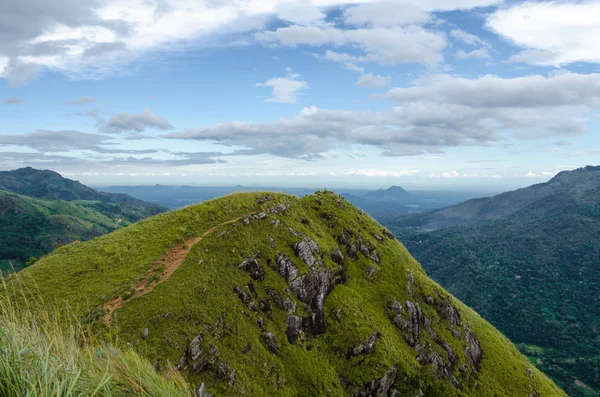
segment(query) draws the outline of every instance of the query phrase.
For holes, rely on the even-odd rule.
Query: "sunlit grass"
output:
[[[164,374],[157,373],[151,364],[131,349],[122,350],[114,345],[94,338],[86,327],[77,320],[70,310],[48,310],[46,304],[30,299],[23,286],[21,291],[0,294],[0,396],[160,396],[188,396],[192,394],[187,384],[178,372],[169,367]],[[3,291],[8,291],[2,279]]]

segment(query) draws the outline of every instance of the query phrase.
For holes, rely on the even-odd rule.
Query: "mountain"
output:
[[[410,193],[409,193],[401,187],[393,185],[387,189],[380,189],[368,192],[364,197],[365,198],[373,200],[389,201],[392,200],[403,200],[410,196]]]
[[[570,396],[600,396],[600,331],[600,246],[597,242],[600,236],[600,167],[586,167],[577,170],[560,173],[548,182],[483,199],[471,200],[449,208],[403,217],[388,225],[420,263],[431,277],[479,313],[520,346],[538,367],[551,375]]]
[[[31,257],[38,257],[46,254],[56,247],[77,240],[87,240],[148,217],[166,211],[163,207],[141,201],[127,195],[100,193],[78,182],[67,179],[52,171],[24,168],[19,170],[0,172],[0,272],[20,270]]]
[[[294,396],[321,395],[453,397],[567,396],[527,360],[510,341],[477,314],[429,279],[420,266],[387,230],[339,196],[327,191],[300,198],[276,193],[239,193],[156,216],[86,242],[77,242],[62,247],[8,280],[6,294],[23,282],[27,285],[25,298],[40,297],[50,307],[62,309],[68,306],[86,327],[85,340],[110,339],[118,334],[118,342],[144,355],[160,371],[169,373],[171,362],[201,396]]]

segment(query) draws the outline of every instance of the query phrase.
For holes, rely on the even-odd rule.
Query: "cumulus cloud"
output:
[[[600,63],[600,41],[596,39],[600,34],[600,25],[597,20],[600,13],[600,3],[596,1],[568,2],[527,2],[522,4],[516,3],[512,6],[496,11],[487,18],[487,26],[493,31],[524,49],[509,59],[515,62],[522,62],[540,65],[558,66],[576,62],[587,62]]]
[[[91,97],[87,96],[83,96],[73,100],[65,101],[64,103],[68,105],[78,105],[89,104],[94,103],[98,101],[98,99]]]
[[[413,25],[404,27],[384,28],[361,28],[346,30],[329,26],[308,26],[294,25],[258,33],[255,36],[258,40],[266,44],[274,44],[291,47],[300,45],[341,47],[346,46],[354,46],[360,49],[361,54],[354,56],[347,53],[341,53],[346,62],[376,62],[389,64],[408,63],[416,63],[431,64],[441,62],[443,58],[442,52],[447,46],[446,36],[442,33],[430,31],[420,26]]]
[[[41,71],[48,69],[76,78],[97,78],[126,70],[125,66],[149,52],[176,49],[192,45],[198,47],[231,43],[231,35],[239,35],[243,42],[248,43],[249,32],[258,32],[275,19],[293,29],[264,33],[263,42],[276,42],[286,45],[292,42],[330,42],[321,37],[330,34],[341,36],[344,43],[360,47],[366,60],[389,62],[439,62],[445,43],[444,36],[418,27],[432,20],[432,12],[441,11],[465,10],[499,4],[503,0],[431,0],[424,2],[409,0],[271,0],[224,1],[142,0],[65,0],[58,2],[30,0],[0,2],[0,13],[3,22],[0,26],[0,75],[14,85],[23,84],[36,78]],[[325,28],[335,23],[330,11],[341,11],[344,24],[361,28],[342,30],[341,34],[334,28]],[[302,39],[285,37],[301,35]],[[320,27],[309,31],[307,27]],[[419,52],[425,53],[422,57],[417,56]],[[383,35],[380,42],[376,37]]]
[[[487,43],[485,42],[477,36],[466,32],[464,30],[456,28],[450,31],[450,36],[455,39],[472,46],[478,45],[483,46],[487,46]]]
[[[141,132],[147,129],[151,129],[166,130],[174,128],[167,120],[148,109],[145,109],[138,114],[131,114],[127,112],[122,112],[113,116],[107,121],[101,121],[101,128],[102,132],[115,133],[131,132],[132,131]]]
[[[308,88],[308,84],[304,81],[300,80],[300,75],[292,72],[288,67],[288,75],[285,77],[273,78],[263,83],[257,83],[256,87],[267,87],[272,88],[272,96],[266,100],[267,102],[286,103],[297,103],[300,91]]]
[[[488,48],[483,47],[478,49],[467,52],[460,50],[456,52],[456,57],[463,60],[468,59],[490,59],[491,55],[488,49]]]
[[[382,76],[377,74],[375,75],[371,73],[367,73],[362,75],[356,83],[356,87],[373,88],[384,88],[389,86],[391,82],[391,76]]]
[[[498,144],[508,136],[524,139],[533,139],[552,136],[581,135],[587,130],[583,115],[591,109],[600,107],[600,74],[561,74],[552,77],[532,76],[511,79],[489,76],[474,79],[440,76],[425,84],[404,88],[393,88],[381,97],[397,103],[393,109],[375,112],[359,112],[322,109],[314,106],[303,109],[296,116],[260,123],[232,121],[202,128],[190,129],[170,134],[166,138],[210,141],[234,148],[233,154],[268,154],[285,157],[313,160],[336,148],[349,149],[356,145],[377,148],[384,156],[403,156],[430,153],[443,153],[443,149],[448,147]]]

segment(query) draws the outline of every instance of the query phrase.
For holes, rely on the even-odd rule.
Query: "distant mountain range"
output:
[[[600,386],[600,167],[589,166],[577,170],[559,173],[548,182],[482,199],[475,199],[453,206],[420,214],[407,215],[387,225],[422,265],[429,275],[491,322],[521,347],[541,369],[552,376],[572,396],[599,396]]]
[[[444,207],[475,197],[481,197],[486,194],[475,191],[414,191],[408,192],[400,186],[393,186],[387,189],[370,190],[341,188],[334,190],[353,204],[364,210],[381,222],[395,219],[401,215]],[[156,203],[169,208],[174,209],[201,202],[235,192],[276,191],[291,194],[300,197],[312,194],[315,189],[303,188],[259,187],[234,186],[228,187],[178,186],[153,185],[155,186],[123,186],[99,187],[98,190],[114,193],[124,193],[148,202]]]
[[[76,181],[64,178],[54,171],[24,168],[13,171],[0,171],[0,271],[20,270],[31,257],[38,257],[48,253],[58,246],[77,240],[86,240],[109,232],[167,210],[161,206],[144,202],[127,195],[98,192]]]

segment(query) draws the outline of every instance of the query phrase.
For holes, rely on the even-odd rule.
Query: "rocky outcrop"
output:
[[[205,385],[203,382],[200,387],[197,392],[196,391],[195,397],[211,397],[212,395],[206,390]]]
[[[366,384],[363,390],[358,390],[354,392],[354,396],[359,397],[402,397],[397,390],[393,389],[393,387],[398,377],[398,369],[394,366],[387,371],[381,379],[374,379]]]
[[[270,352],[274,354],[279,354],[279,348],[277,344],[277,340],[274,334],[270,333],[266,333],[264,336],[265,342]]]
[[[465,337],[467,345],[466,344],[465,352],[471,363],[476,370],[479,370],[479,365],[481,361],[483,354],[479,341],[475,337],[471,332],[469,328],[465,327]]]
[[[309,266],[313,266],[316,262],[314,254],[319,254],[320,250],[319,247],[315,241],[308,237],[304,237],[303,240],[293,245],[293,248],[296,254],[305,264]]]
[[[286,323],[286,335],[288,339],[289,343],[293,344],[300,337],[302,330],[302,326],[303,322],[301,317],[294,315],[288,315]]]
[[[342,252],[339,248],[336,248],[330,255],[331,259],[337,264],[341,266],[342,265],[343,265],[344,260],[344,256]]]
[[[381,333],[377,332],[374,334],[365,341],[361,343],[352,349],[348,350],[347,357],[349,358],[355,356],[365,355],[370,354],[374,352],[375,344],[380,337],[381,337]]]

